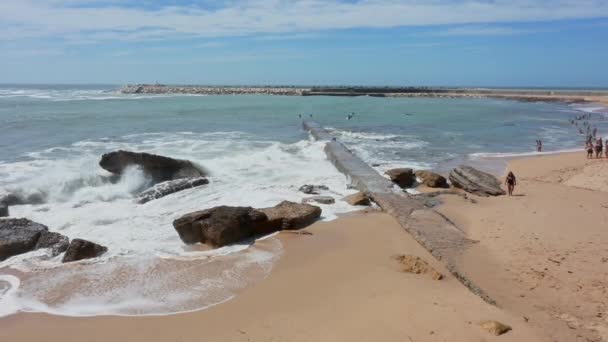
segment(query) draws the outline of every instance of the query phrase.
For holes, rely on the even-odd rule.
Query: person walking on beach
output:
[[[594,147],[592,142],[588,140],[586,144],[587,158],[588,159],[592,159],[593,157],[593,153]]]
[[[514,189],[516,185],[516,178],[514,174],[510,171],[507,176],[505,180],[505,184],[507,185],[508,191],[508,195],[511,196],[512,196]]]

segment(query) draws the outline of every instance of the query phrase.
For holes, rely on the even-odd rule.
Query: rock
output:
[[[209,183],[208,179],[201,177],[197,178],[187,178],[168,181],[160,183],[144,191],[139,194],[137,199],[137,203],[143,204],[155,199],[161,198],[170,194],[188,189],[198,187]]]
[[[9,212],[8,205],[1,203],[0,204],[0,217],[7,217],[9,216]]]
[[[258,235],[262,235],[285,229],[296,229],[308,225],[320,217],[321,209],[315,206],[285,201],[274,207],[261,209],[256,209],[249,207],[238,207],[220,206],[187,214],[175,220],[173,225],[183,242],[190,244],[201,242],[216,247],[220,247]]]
[[[300,191],[306,194],[319,195],[321,191],[326,191],[330,189],[327,186],[323,185],[307,185],[300,186],[299,191]]]
[[[321,215],[322,211],[319,207],[307,204],[300,204],[287,201],[283,201],[275,207],[260,209],[268,217],[269,223],[268,225],[269,229],[279,230],[298,229],[311,224],[317,220]]]
[[[392,169],[385,172],[393,182],[397,184],[402,188],[409,188],[413,186],[415,182],[415,177],[412,168],[398,168],[396,169]]]
[[[394,258],[399,262],[402,267],[402,270],[405,272],[417,274],[429,274],[433,280],[439,280],[443,279],[443,275],[430,266],[426,261],[419,257],[411,255],[399,255]]]
[[[420,170],[415,172],[416,177],[421,179],[423,184],[429,187],[434,188],[450,188],[446,178],[436,173],[428,171]]]
[[[46,231],[42,232],[35,246],[35,250],[39,249],[46,248],[50,249],[52,256],[56,256],[64,252],[68,249],[69,243],[69,238],[59,233]]]
[[[107,252],[107,247],[86,240],[80,239],[73,239],[70,243],[64,255],[62,262],[64,263],[76,261],[86,259],[95,258],[100,256]]]
[[[496,336],[498,336],[506,333],[513,329],[509,326],[496,321],[485,321],[480,323],[480,325],[483,329],[492,334]]]
[[[362,192],[359,192],[345,197],[342,199],[351,205],[358,206],[370,206],[371,202],[369,198]]]
[[[335,203],[335,199],[333,197],[329,196],[312,196],[314,197],[309,197],[302,200],[302,203],[307,204],[305,203],[316,202],[322,204],[333,204]]]
[[[0,205],[12,206],[19,205],[30,205],[43,204],[46,200],[46,194],[40,193],[25,194],[19,193],[11,193],[9,194],[5,194],[0,197]]]
[[[182,160],[146,153],[137,153],[120,150],[103,155],[99,163],[101,167],[110,172],[116,174],[121,174],[128,166],[135,165],[141,167],[144,172],[152,178],[155,183],[184,178],[196,178],[206,176],[205,171],[188,160]]]
[[[48,228],[43,225],[24,218],[18,219],[0,219],[0,262],[12,256],[28,252],[34,250],[39,239],[42,233],[48,232]]]
[[[54,232],[49,232],[46,226],[29,220],[24,218],[18,219],[0,219],[0,261],[10,257],[16,255],[44,248],[49,248],[53,257],[63,252],[67,249],[69,243],[69,239],[61,234]]]
[[[183,242],[190,244],[201,242],[215,247],[219,247],[234,243],[250,237],[254,235],[260,230],[265,230],[268,219],[266,215],[261,211],[248,207],[237,207],[222,206],[186,214],[174,221],[173,225]]]
[[[482,196],[495,196],[504,195],[505,191],[501,189],[499,180],[492,175],[478,170],[468,166],[459,166],[451,171],[449,178],[451,182],[455,187],[460,188],[467,192]]]

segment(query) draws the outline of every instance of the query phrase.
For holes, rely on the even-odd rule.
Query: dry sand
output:
[[[348,216],[332,222],[315,224],[306,230],[314,235],[281,234],[286,253],[267,279],[245,290],[233,300],[200,312],[160,317],[113,317],[73,318],[34,314],[20,314],[0,320],[0,341],[143,341],[401,341],[491,341],[498,338],[502,341],[535,341],[539,339],[520,315],[510,314],[486,303],[471,293],[451,276],[388,215],[379,213],[369,213]],[[399,254],[411,254],[421,257],[446,276],[443,280],[433,280],[431,275],[404,273],[393,256]],[[514,330],[497,338],[483,330],[477,323],[485,320],[497,320],[512,326]]]
[[[480,241],[462,257],[459,267],[506,310],[528,317],[530,325],[550,336],[550,341],[608,341],[608,191],[608,160],[586,160],[583,151],[576,153],[564,154],[517,160],[509,163],[509,167],[519,178],[514,197],[476,198],[477,203],[473,204],[456,196],[444,196],[446,203],[440,209],[473,239]]]

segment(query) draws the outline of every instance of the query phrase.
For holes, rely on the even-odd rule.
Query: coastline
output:
[[[87,317],[66,317],[35,313],[20,313],[0,320],[0,336],[11,341],[76,341],[85,338],[96,342],[129,337],[129,341],[193,341],[201,339],[240,341],[271,340],[307,341],[366,340],[398,341],[443,340],[481,341],[493,338],[477,324],[484,320],[496,320],[512,326],[514,330],[500,337],[505,341],[606,341],[608,328],[606,293],[608,289],[608,274],[604,271],[606,251],[600,242],[608,240],[608,233],[599,222],[608,222],[608,184],[584,182],[590,174],[608,170],[607,160],[587,161],[581,153],[562,153],[509,160],[509,168],[518,174],[519,184],[516,193],[523,196],[487,198],[470,195],[476,203],[455,196],[441,195],[443,203],[437,209],[478,242],[463,252],[459,259],[459,267],[497,302],[498,307],[488,304],[472,293],[448,272],[445,266],[421,246],[391,216],[370,209],[342,216],[332,222],[319,222],[304,230],[312,235],[282,232],[278,236],[286,251],[267,278],[240,291],[234,299],[200,311],[166,316],[130,317],[107,316]],[[423,274],[403,273],[393,257],[398,254],[418,255],[446,277],[438,282]]]

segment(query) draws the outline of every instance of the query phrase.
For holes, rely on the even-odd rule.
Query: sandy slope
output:
[[[266,280],[246,290],[235,299],[202,312],[172,316],[131,318],[116,317],[78,318],[56,317],[38,314],[22,314],[0,320],[0,341],[163,341],[444,341],[535,341],[539,339],[520,315],[513,315],[487,304],[472,294],[450,275],[441,281],[432,280],[429,276],[403,273],[391,257],[396,254],[414,254],[425,259],[441,272],[446,273],[437,262],[402,230],[390,216],[377,213],[349,216],[333,222],[316,224],[308,229],[313,235],[280,234],[286,249],[285,254],[275,269]],[[480,328],[476,323],[488,319],[498,320],[513,326],[514,330],[496,338]]]
[[[608,160],[587,161],[582,152],[512,161],[508,167],[518,176],[519,184],[515,197],[477,198],[478,204],[473,204],[454,196],[444,199],[448,202],[441,209],[474,239],[481,241],[475,247],[466,252],[461,262],[462,269],[507,310],[527,316],[531,325],[550,335],[552,341],[608,341],[608,191]]]

